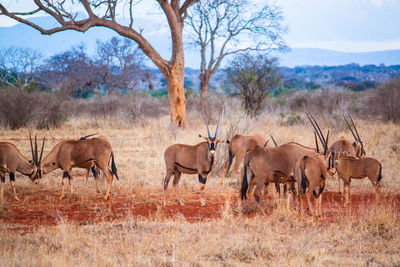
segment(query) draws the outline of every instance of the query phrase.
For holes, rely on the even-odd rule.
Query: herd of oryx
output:
[[[174,144],[168,147],[164,153],[166,173],[164,180],[164,187],[163,204],[166,205],[166,193],[170,178],[174,175],[173,184],[176,199],[183,206],[183,199],[179,197],[178,188],[181,174],[197,174],[201,185],[200,196],[200,202],[204,206],[203,192],[208,176],[212,169],[214,162],[218,143],[228,143],[228,158],[223,166],[222,175],[222,183],[236,157],[234,169],[237,173],[241,164],[243,165],[241,179],[240,197],[242,201],[249,195],[253,194],[257,204],[260,200],[260,193],[265,193],[270,183],[275,183],[279,189],[279,184],[284,184],[293,194],[287,193],[287,207],[289,208],[292,195],[297,194],[301,212],[303,208],[303,196],[305,193],[309,209],[313,209],[309,200],[312,194],[315,198],[315,215],[321,215],[321,206],[322,196],[328,173],[332,176],[337,172],[340,192],[340,178],[344,183],[344,206],[348,205],[350,201],[350,179],[360,179],[368,177],[376,190],[376,202],[380,199],[382,172],[382,166],[378,160],[366,157],[364,146],[354,122],[352,118],[344,119],[355,140],[349,140],[342,138],[336,141],[329,147],[329,130],[325,136],[314,117],[310,114],[306,114],[314,129],[316,147],[312,148],[293,142],[278,146],[275,140],[270,136],[275,146],[274,148],[262,134],[246,135],[235,135],[229,140],[217,139],[219,120],[213,137],[206,122],[208,137],[200,135],[205,141],[196,145]],[[34,183],[38,183],[43,175],[47,174],[54,170],[59,169],[63,171],[60,201],[65,195],[65,183],[68,178],[71,194],[73,190],[71,168],[82,168],[87,170],[86,180],[92,170],[98,192],[98,178],[101,170],[108,183],[105,199],[109,198],[114,175],[118,179],[117,170],[111,145],[104,136],[88,135],[76,140],[71,139],[61,141],[53,147],[47,155],[42,159],[45,139],[43,139],[39,156],[37,137],[32,140],[30,135],[30,144],[32,155],[32,161],[23,155],[14,144],[7,142],[0,142],[0,163],[1,197],[3,201],[3,188],[6,173],[9,173],[10,181],[15,199],[18,200],[15,187],[15,171],[19,172],[29,177]]]

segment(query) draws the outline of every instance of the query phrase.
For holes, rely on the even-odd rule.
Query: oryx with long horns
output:
[[[10,181],[13,191],[15,199],[19,201],[19,199],[16,193],[15,180],[15,172],[19,172],[29,177],[33,183],[38,183],[40,179],[40,172],[38,172],[38,168],[40,164],[43,152],[43,149],[45,140],[43,138],[42,149],[40,153],[40,157],[38,157],[37,144],[37,138],[35,135],[35,151],[33,148],[31,136],[30,137],[31,148],[32,156],[32,160],[28,160],[18,149],[14,144],[7,142],[0,142],[0,168],[1,190],[1,198],[3,201],[3,185],[5,182],[5,174],[9,172]]]
[[[215,132],[213,137],[211,136],[208,124],[206,121],[208,137],[200,135],[198,136],[206,141],[196,144],[198,145],[174,144],[167,148],[164,153],[164,158],[166,170],[166,173],[164,181],[164,191],[163,204],[166,205],[166,193],[171,176],[174,175],[173,185],[176,198],[181,205],[184,204],[183,200],[179,197],[178,186],[180,179],[182,173],[187,174],[198,174],[198,178],[199,180],[201,193],[200,194],[200,201],[202,206],[204,206],[205,202],[203,198],[203,190],[204,190],[208,175],[212,169],[216,152],[217,144],[226,141],[217,137],[219,125],[219,120],[218,120]]]

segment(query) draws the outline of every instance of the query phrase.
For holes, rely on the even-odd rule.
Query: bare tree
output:
[[[171,121],[175,122],[178,126],[187,127],[186,110],[186,100],[184,92],[184,58],[182,33],[188,8],[198,0],[186,0],[182,3],[178,0],[156,0],[156,1],[164,14],[169,27],[172,43],[172,49],[171,56],[169,60],[164,59],[155,49],[142,34],[142,29],[133,29],[135,14],[134,9],[138,1],[130,0],[97,0],[91,1],[87,0],[73,1],[75,0],[63,1],[41,0],[33,0],[37,8],[31,11],[23,12],[23,7],[21,3],[19,11],[10,11],[2,4],[0,4],[0,15],[4,15],[34,28],[43,34],[50,35],[60,31],[71,30],[84,32],[93,27],[100,26],[109,28],[115,31],[122,36],[129,38],[138,43],[139,47],[152,61],[164,75],[167,82],[170,105],[170,115]],[[57,21],[58,25],[49,29],[46,29],[26,19],[26,16],[43,13],[43,12],[51,16]],[[130,17],[128,25],[124,25],[116,20],[117,16],[117,8],[121,8],[126,10]],[[85,10],[85,17],[81,19],[76,10]]]
[[[37,51],[29,48],[15,47],[11,47],[0,51],[0,82],[10,86],[23,89],[31,82],[35,73],[38,69],[40,67],[42,55]]]
[[[191,27],[192,43],[194,45],[200,47],[201,60],[200,71],[201,93],[200,102],[202,106],[207,94],[209,82],[212,77],[220,66],[222,61],[226,56],[247,51],[265,51],[269,49],[282,49],[287,48],[280,35],[286,31],[282,24],[283,17],[279,7],[267,3],[260,7],[248,0],[201,0],[195,4],[193,8],[188,12],[188,18],[185,22]]]
[[[64,52],[52,56],[46,60],[41,69],[40,80],[46,87],[50,87],[53,90],[60,91],[64,95],[79,97],[85,92],[92,90],[97,85],[96,80],[96,68],[93,60],[87,55],[85,44],[80,44]]]
[[[129,89],[131,90],[136,89],[140,81],[147,81],[151,83],[148,78],[150,74],[146,75],[147,73],[143,65],[144,57],[143,53],[135,44],[132,40],[124,38],[125,39],[121,39],[114,37],[107,41],[97,41],[97,58],[95,62],[98,78],[99,79],[98,83],[105,85],[106,88],[116,90]]]

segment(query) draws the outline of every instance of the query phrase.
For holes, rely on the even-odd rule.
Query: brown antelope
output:
[[[256,186],[254,193],[254,197],[258,203],[259,201],[259,194],[265,185],[269,183],[288,183],[295,182],[294,171],[295,164],[297,160],[306,155],[312,156],[316,154],[315,149],[303,146],[294,142],[293,142],[277,147],[264,148],[262,147],[256,147],[248,152],[244,160],[243,178],[241,188],[241,199],[243,200],[247,198],[246,194],[247,194],[249,184]],[[289,208],[290,194],[287,194],[287,208]]]
[[[377,160],[373,158],[363,158],[359,159],[354,157],[349,157],[349,152],[347,151],[342,152],[341,148],[339,148],[338,156],[334,163],[337,172],[339,177],[344,181],[344,191],[345,199],[344,206],[348,206],[351,200],[350,195],[350,185],[351,179],[362,179],[368,177],[371,182],[375,188],[376,193],[375,196],[375,201],[379,202],[380,198],[381,188],[380,182],[382,178],[382,167],[381,163]]]
[[[40,152],[40,157],[38,160],[37,145],[37,139],[35,135],[35,152],[33,149],[31,136],[30,138],[32,156],[33,160],[28,160],[17,148],[14,144],[7,142],[0,142],[0,168],[1,190],[1,199],[4,200],[3,189],[3,185],[5,182],[5,174],[9,173],[10,182],[12,187],[15,199],[19,201],[16,191],[15,182],[15,171],[19,172],[27,176],[36,184],[39,182],[37,170],[41,160],[43,151],[44,141],[43,139],[41,154]]]
[[[166,170],[166,173],[164,181],[164,191],[163,204],[166,205],[166,193],[171,176],[174,175],[173,185],[175,196],[180,205],[184,205],[184,201],[179,197],[178,186],[180,179],[182,173],[187,174],[198,174],[198,178],[200,185],[200,201],[202,206],[204,206],[205,202],[203,198],[203,190],[204,190],[208,175],[211,171],[213,165],[216,152],[217,143],[226,142],[222,139],[217,139],[217,135],[219,124],[219,119],[215,131],[214,137],[211,137],[208,124],[206,122],[208,137],[200,135],[198,136],[206,141],[196,145],[174,144],[167,148],[164,153],[164,158]]]
[[[100,193],[100,191],[98,187],[98,179],[100,175],[100,170],[97,168],[96,167],[94,161],[91,167],[87,169],[86,174],[86,185],[88,182],[88,180],[90,172],[91,171],[94,177],[96,188],[97,193]],[[81,141],[93,136],[98,135],[96,134],[88,134],[90,135],[83,136],[78,139],[78,141]],[[104,136],[103,138],[106,140],[107,140]]]
[[[236,157],[234,167],[234,172],[238,173],[240,164],[242,162],[243,158],[247,152],[257,146],[264,146],[268,140],[264,136],[260,134],[248,135],[242,135],[236,134],[231,139],[226,141],[228,144],[228,157],[223,166],[221,183],[223,186],[225,176],[228,174],[234,158]]]
[[[40,166],[40,171],[42,175],[47,174],[52,171],[59,168],[63,170],[62,185],[62,190],[60,200],[64,198],[65,178],[69,180],[71,194],[73,191],[71,169],[74,168],[80,168],[89,169],[95,165],[98,168],[102,171],[108,182],[107,193],[106,191],[105,200],[109,199],[114,174],[118,180],[117,170],[114,159],[114,155],[110,144],[105,137],[99,136],[100,137],[89,138],[85,138],[82,140],[64,140],[55,145],[49,153],[44,158]],[[111,159],[111,171],[108,167]]]
[[[309,210],[313,213],[312,204],[311,206],[310,197],[312,193],[316,200],[315,207],[315,216],[322,216],[322,211],[321,207],[322,199],[322,195],[327,177],[328,171],[333,167],[331,163],[332,161],[332,157],[328,151],[327,146],[329,138],[329,130],[326,137],[324,140],[325,143],[323,152],[320,152],[316,135],[314,131],[315,136],[316,148],[317,154],[313,156],[304,156],[297,161],[295,167],[295,177],[297,177],[297,192],[300,212],[303,213],[303,200],[302,195],[305,193]]]
[[[294,172],[296,162],[304,156],[314,156],[318,154],[314,148],[307,147],[294,142],[291,142],[274,148],[268,148],[256,147],[247,153],[244,160],[244,167],[242,184],[241,189],[241,200],[246,199],[249,184],[256,186],[254,193],[254,197],[258,203],[259,201],[259,194],[264,186],[270,182],[279,183],[294,183],[297,179]],[[327,145],[320,129],[314,118],[310,115],[307,115],[316,132],[322,144]],[[287,194],[287,207],[289,210],[290,200],[290,194]]]
[[[338,140],[335,141],[330,148],[330,151],[332,151],[336,153],[338,152],[338,148],[340,147],[342,151],[347,151],[349,157],[365,158],[366,156],[366,152],[365,152],[363,143],[359,135],[358,131],[354,122],[351,116],[349,115],[350,120],[351,124],[349,122],[344,115],[343,117],[355,140],[356,141],[349,140],[342,137]],[[338,192],[341,193],[340,183],[340,179],[338,176]],[[333,173],[330,174],[333,176]]]

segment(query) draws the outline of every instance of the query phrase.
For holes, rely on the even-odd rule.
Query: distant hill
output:
[[[378,65],[382,64],[387,65],[400,65],[400,50],[391,50],[371,52],[344,52],[312,48],[293,48],[289,53],[280,55],[281,61],[281,65],[289,67],[302,66],[308,65],[309,66],[315,65],[328,66],[333,66],[344,65],[354,63],[361,65]]]
[[[56,53],[62,52],[82,42],[86,44],[89,53],[94,55],[96,46],[96,39],[105,40],[109,39],[113,36],[117,36],[115,32],[109,29],[100,27],[92,28],[85,33],[81,33],[73,31],[64,31],[50,36],[42,35],[36,30],[28,26],[22,24],[18,24],[10,27],[0,27],[0,49],[16,46],[28,47],[39,50],[46,56],[50,56]],[[361,65],[379,64],[392,65],[396,65],[400,64],[400,50],[379,51],[375,52],[355,53],[351,53],[311,48],[293,48],[290,53],[277,55],[281,58],[281,65],[289,67],[309,65],[335,66],[355,63]],[[155,47],[162,55],[169,58],[171,46],[168,34],[164,31],[160,31],[159,25],[153,25],[152,22],[145,19],[138,19],[135,22],[144,27],[144,35]],[[195,69],[199,69],[200,63],[198,49],[187,49],[185,52],[185,58],[186,66]],[[55,25],[55,21],[50,17],[40,17],[30,19],[43,26],[49,27]]]

